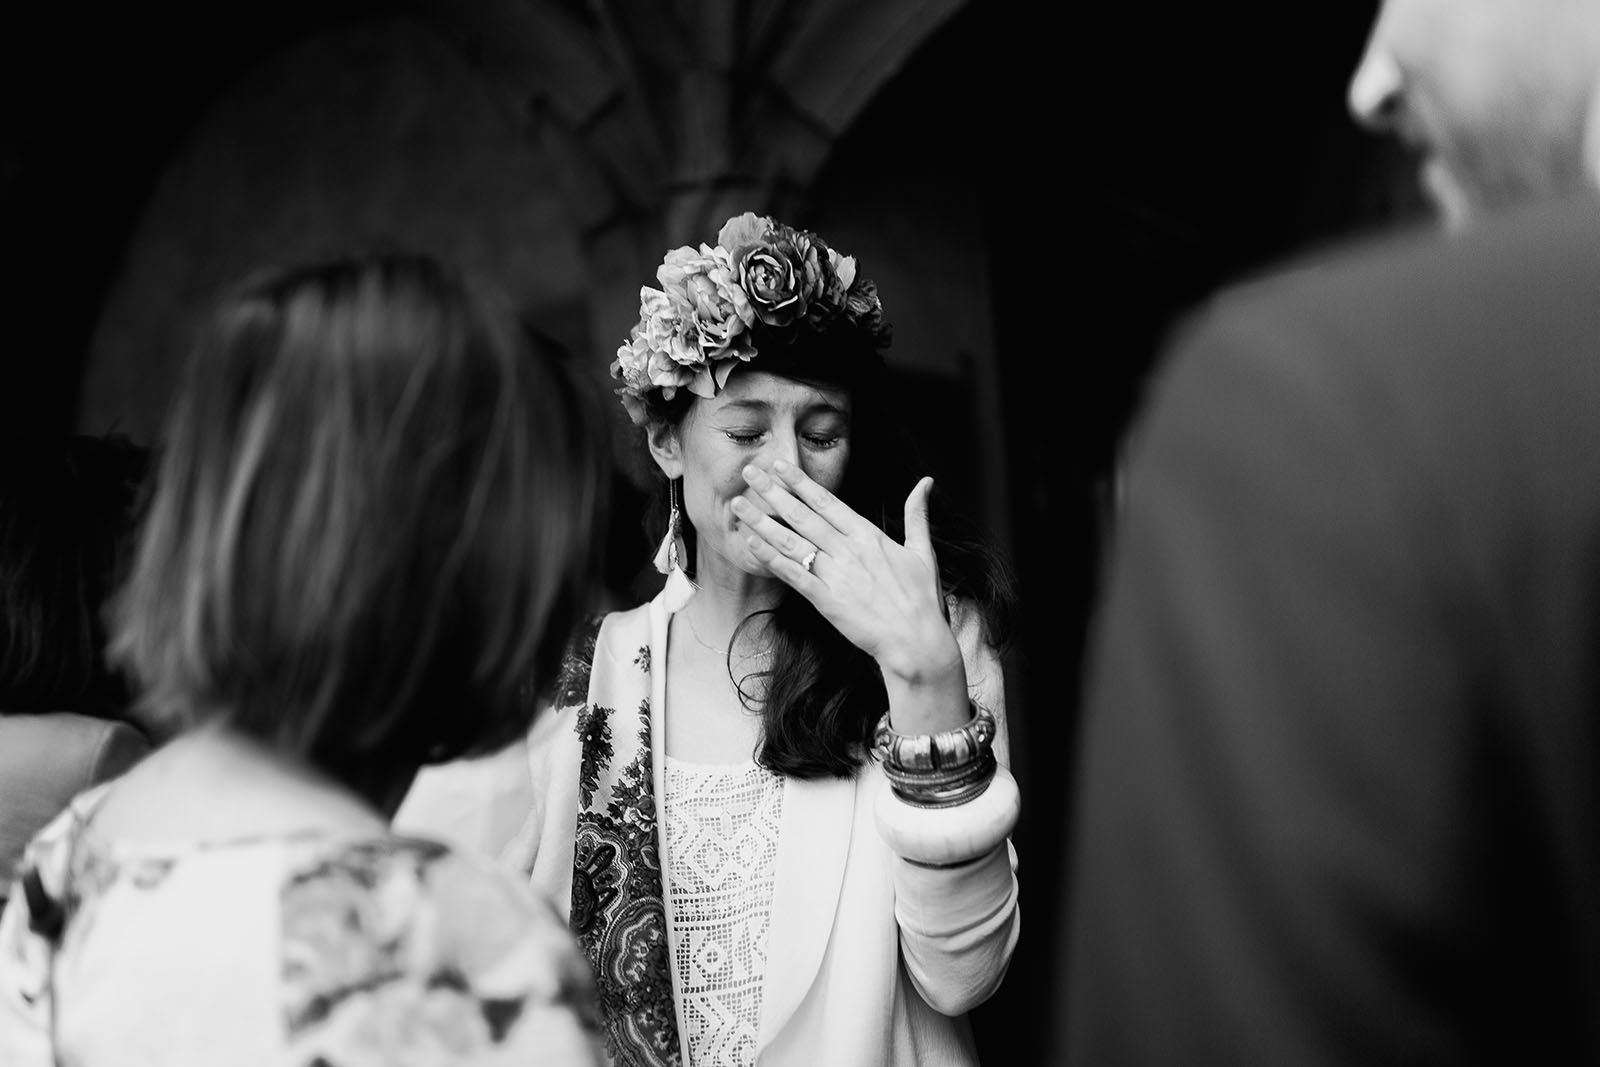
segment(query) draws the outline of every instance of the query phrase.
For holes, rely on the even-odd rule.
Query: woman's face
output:
[[[731,510],[732,501],[741,496],[765,511],[769,511],[761,497],[749,489],[740,471],[749,463],[768,471],[775,460],[785,459],[799,466],[808,476],[832,492],[839,492],[850,456],[851,402],[846,391],[814,386],[760,371],[739,367],[731,376],[716,398],[697,398],[677,428],[651,438],[652,455],[669,478],[682,476],[683,508],[697,535],[696,571],[723,564],[752,575],[768,575],[767,569],[748,551],[746,530]]]

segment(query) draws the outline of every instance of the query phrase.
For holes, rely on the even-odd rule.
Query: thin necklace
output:
[[[724,658],[728,657],[729,649],[716,647],[703,639],[698,633],[692,620],[685,611],[684,617],[688,624],[691,634],[695,641],[703,647]],[[769,656],[773,653],[770,648],[758,652],[750,653],[739,658],[741,662],[751,659],[755,659]]]

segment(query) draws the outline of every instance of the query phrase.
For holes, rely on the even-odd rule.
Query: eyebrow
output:
[[[756,399],[744,399],[727,402],[721,409],[723,411],[740,410],[764,413],[771,410],[771,406],[767,401]],[[800,414],[809,414],[819,410],[844,416],[848,414],[846,409],[825,400],[805,405],[801,410]]]

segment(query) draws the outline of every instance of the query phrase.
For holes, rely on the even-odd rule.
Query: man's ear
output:
[[[647,430],[647,441],[651,457],[669,480],[681,477],[683,472],[682,450],[677,427],[663,422],[651,424]]]

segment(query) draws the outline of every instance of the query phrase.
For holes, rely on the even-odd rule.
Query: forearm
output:
[[[1003,978],[1020,934],[1020,918],[1014,851],[1008,841],[985,855],[957,867],[935,868],[900,859],[895,863],[896,914],[905,966],[919,994],[935,1009],[950,1016],[971,1010],[992,995]]]
[[[952,626],[962,663],[959,726],[970,722],[976,708],[993,720],[994,777],[982,793],[952,807],[916,809],[907,806],[881,781],[880,812],[895,826],[922,829],[914,835],[934,847],[944,866],[922,862],[902,845],[893,868],[901,946],[907,970],[920,995],[935,1009],[948,1014],[963,1013],[990,997],[1004,976],[1020,931],[1015,851],[1009,837],[1020,809],[1020,796],[1009,770],[1009,748],[1003,673],[995,650],[987,643],[979,616],[952,604]],[[893,851],[896,843],[892,832],[886,836]]]

